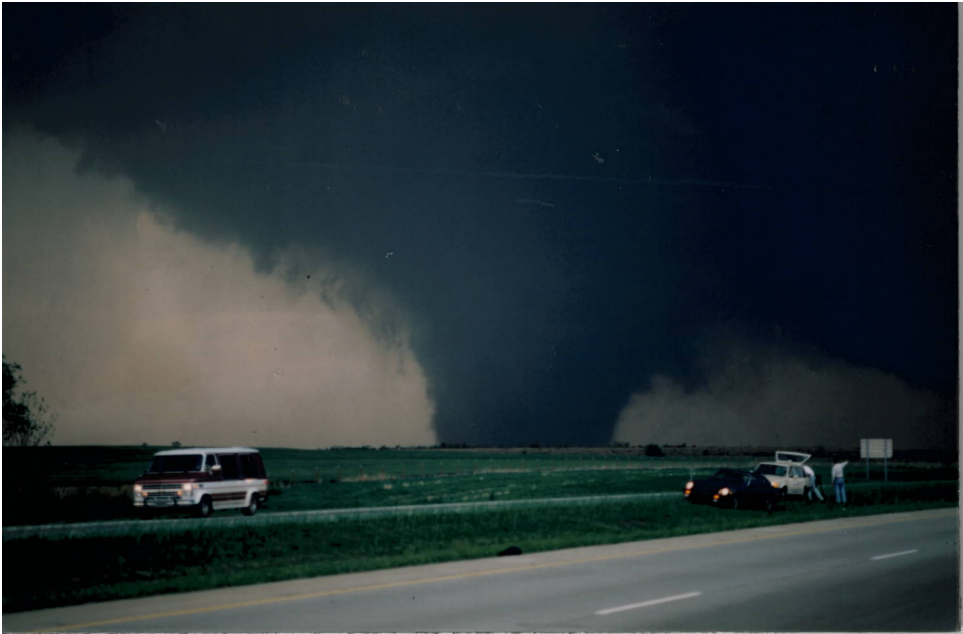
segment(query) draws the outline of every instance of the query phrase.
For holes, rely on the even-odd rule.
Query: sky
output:
[[[478,4],[110,5],[6,4],[3,48],[3,353],[58,414],[56,444],[247,444],[256,446],[543,445],[663,444],[858,447],[860,438],[893,437],[895,448],[956,447],[958,414],[957,5]]]

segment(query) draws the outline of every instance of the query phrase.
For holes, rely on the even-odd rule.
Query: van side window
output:
[[[213,466],[217,464],[216,458],[214,454],[207,454],[205,462],[205,469],[210,470]]]
[[[240,478],[256,478],[256,470],[252,458],[252,454],[241,454],[238,456],[240,465]]]
[[[259,454],[253,454],[252,459],[255,466],[255,477],[261,479],[266,479],[266,472],[261,455]]]
[[[222,454],[217,457],[222,468],[223,479],[236,479],[239,477],[237,460],[237,454]]]

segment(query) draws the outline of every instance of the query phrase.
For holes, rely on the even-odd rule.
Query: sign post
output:
[[[866,465],[867,481],[869,478],[869,459],[873,458],[877,459],[882,458],[884,461],[884,480],[888,482],[888,467],[887,460],[892,458],[893,450],[893,443],[892,439],[860,439],[860,456],[866,460]]]

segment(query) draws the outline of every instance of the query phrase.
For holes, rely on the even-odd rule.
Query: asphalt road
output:
[[[632,543],[302,580],[4,615],[3,631],[53,630],[178,632],[427,631],[606,631],[741,631],[895,631],[959,631],[959,509],[862,517],[842,517],[833,520]]]

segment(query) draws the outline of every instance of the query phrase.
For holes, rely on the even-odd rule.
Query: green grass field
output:
[[[745,455],[649,458],[638,452],[607,453],[574,449],[551,453],[546,451],[396,450],[355,449],[305,450],[267,448],[262,450],[271,483],[271,495],[264,512],[498,500],[507,500],[680,490],[689,477],[704,475],[724,466],[749,468],[766,457]],[[9,512],[3,514],[3,526],[118,519],[132,517],[128,488],[160,447],[40,447],[4,449],[4,498]],[[888,470],[892,482],[958,480],[957,465],[895,463]],[[866,480],[863,465],[855,462],[847,469],[849,481],[856,486]],[[877,482],[883,479],[881,465],[875,465],[868,481]],[[828,476],[828,462],[816,460],[813,467]]]
[[[309,450],[274,448],[262,448],[261,452],[271,479],[279,483],[331,481],[356,481],[452,475],[487,472],[548,470],[636,468],[676,468],[694,466],[751,466],[760,459],[752,456],[704,456],[680,458],[649,458],[637,451],[613,453],[574,449],[565,451],[527,450],[516,451],[435,449],[416,450],[404,449],[350,449]],[[5,472],[40,476],[51,487],[87,486],[120,486],[128,483],[141,474],[154,452],[171,447],[75,447],[4,448]]]

